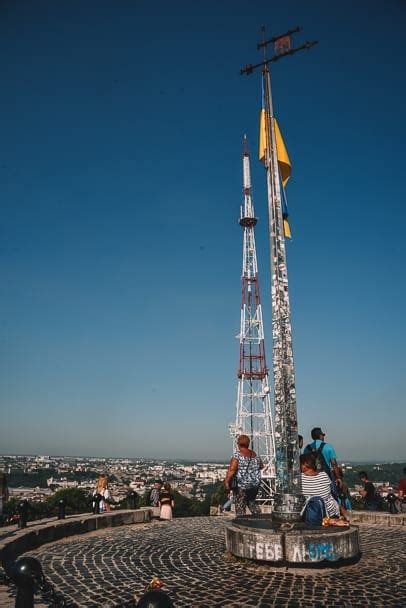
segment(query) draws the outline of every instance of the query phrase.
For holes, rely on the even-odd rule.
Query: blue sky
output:
[[[403,1],[284,2],[224,0],[158,2],[134,1],[4,1],[0,8],[0,44],[3,86],[0,98],[1,270],[0,452],[213,459],[229,457],[228,425],[235,417],[243,234],[237,222],[242,195],[241,154],[243,133],[247,133],[251,148],[255,208],[259,221],[256,231],[268,356],[270,360],[269,252],[264,171],[256,158],[261,87],[259,74],[240,77],[239,67],[262,60],[256,48],[262,23],[273,36],[299,24],[304,29],[293,41],[320,40],[313,50],[279,61],[272,70],[274,105],[294,167],[287,193],[294,240],[287,244],[300,430],[307,437],[312,426],[322,425],[342,460],[404,459],[405,297],[404,185],[405,9]]]

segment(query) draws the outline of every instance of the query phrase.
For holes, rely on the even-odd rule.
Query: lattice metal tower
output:
[[[243,229],[242,303],[241,308],[241,319],[239,339],[240,343],[240,357],[238,375],[238,392],[236,406],[236,424],[229,427],[234,440],[240,433],[250,436],[251,446],[261,458],[264,464],[262,475],[263,483],[258,497],[265,501],[270,500],[274,492],[273,481],[275,477],[275,444],[271,413],[270,390],[268,380],[268,369],[266,365],[263,324],[258,275],[258,270],[254,230],[257,220],[254,214],[250,169],[250,160],[247,140],[244,136],[243,149],[243,190],[244,202],[242,206],[239,223]]]

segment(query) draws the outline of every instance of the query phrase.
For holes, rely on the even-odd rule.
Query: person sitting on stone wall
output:
[[[339,476],[340,474],[341,483],[339,487],[337,492],[338,496],[338,501],[341,515],[347,519],[349,519],[350,513],[352,509],[352,504],[351,504],[349,488],[348,487],[344,480],[344,472],[342,468],[338,466]]]
[[[107,512],[111,511],[111,496],[110,492],[108,488],[108,479],[107,475],[103,474],[99,476],[95,489],[93,493],[93,508],[95,513],[100,513]]]
[[[219,510],[221,514],[222,513],[226,511],[231,511],[231,506],[235,503],[235,499],[234,492],[230,489],[226,502],[222,505],[219,506]]]
[[[317,525],[321,525],[324,517],[338,518],[340,513],[338,502],[334,498],[332,494],[332,481],[325,471],[317,471],[315,459],[312,453],[300,455],[301,478],[302,492],[306,499],[305,505],[302,511],[302,515],[306,523]]]
[[[244,516],[247,507],[253,515],[261,513],[259,505],[255,501],[259,488],[261,477],[260,471],[264,466],[259,456],[253,451],[249,449],[250,440],[247,435],[240,435],[237,442],[238,450],[233,454],[224,483],[227,490],[231,491],[231,484],[233,477],[236,477],[237,485],[235,506],[236,516]]]

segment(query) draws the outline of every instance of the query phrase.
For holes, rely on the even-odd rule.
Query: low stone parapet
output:
[[[372,511],[351,511],[351,523],[355,523],[378,524],[381,526],[406,526],[406,514],[403,513],[399,514],[390,514],[386,512]]]
[[[148,507],[144,509],[111,511],[107,513],[95,515],[89,514],[82,514],[68,517],[62,520],[51,519],[40,521],[29,522],[27,529],[3,528],[4,533],[0,541],[0,562],[5,570],[21,554],[34,549],[44,544],[53,542],[73,535],[84,534],[105,528],[149,522],[151,518],[151,511]]]

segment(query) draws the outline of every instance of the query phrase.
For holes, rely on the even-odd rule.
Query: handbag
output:
[[[231,492],[232,490],[234,495],[235,494],[238,492],[238,484],[237,475],[234,475],[231,481],[230,488]]]

